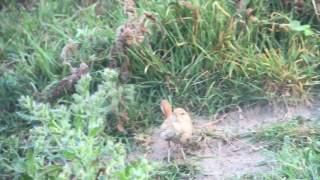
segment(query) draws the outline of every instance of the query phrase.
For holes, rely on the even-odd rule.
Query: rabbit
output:
[[[182,108],[175,108],[172,112],[172,108],[170,104],[167,100],[162,100],[160,104],[160,107],[165,117],[164,121],[161,125],[161,131],[160,136],[165,139],[168,143],[169,147],[168,152],[168,161],[170,161],[171,142],[172,142],[179,145],[183,145],[188,143],[192,137],[193,127],[191,118],[188,113]],[[182,147],[181,147],[181,151],[184,159],[185,159],[185,154]]]

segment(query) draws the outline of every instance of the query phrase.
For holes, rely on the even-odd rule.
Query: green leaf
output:
[[[92,137],[96,137],[99,133],[103,131],[103,128],[101,127],[96,127],[89,130],[89,136]]]
[[[50,165],[52,166],[48,166],[41,172],[40,177],[44,177],[43,178],[49,175],[50,176],[58,175],[58,172],[62,170],[62,166],[54,165]],[[53,174],[54,173],[56,174]]]
[[[305,34],[303,35],[310,36],[314,34],[315,33],[311,30],[311,26],[309,25],[301,25],[301,22],[296,20],[292,20],[294,21],[290,21],[289,26],[288,26],[291,30],[299,32],[303,32]]]
[[[304,31],[305,36],[311,36],[315,34],[312,30],[308,29]]]
[[[69,160],[73,160],[77,157],[75,153],[70,150],[66,150],[62,151],[63,156]]]

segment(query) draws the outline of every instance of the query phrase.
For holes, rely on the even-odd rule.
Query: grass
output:
[[[196,166],[191,162],[185,162],[181,163],[172,163],[168,165],[165,165],[159,168],[158,171],[155,172],[155,178],[162,179],[178,179],[191,178],[195,178],[198,172],[198,170]]]
[[[277,124],[272,125],[262,130],[255,135],[255,139],[258,141],[263,141],[269,145],[270,155],[276,163],[276,168],[270,173],[264,175],[266,179],[318,179],[320,171],[319,162],[320,158],[319,147],[320,143],[319,124],[318,120],[295,119],[288,122]]]
[[[295,120],[290,122],[280,123],[277,124],[265,129],[260,133],[257,134],[256,137],[257,140],[265,140],[269,142],[271,141],[272,143],[272,148],[275,150],[279,149],[283,145],[284,141],[289,141],[294,144],[301,147],[307,146],[317,142],[317,140],[320,136],[319,126],[315,123],[319,123],[317,122],[304,122],[307,120],[301,119],[299,120]]]
[[[292,31],[286,32],[273,32],[269,29],[273,23],[286,22],[290,21],[290,17],[283,15],[267,19],[263,17],[264,11],[256,13],[257,19],[261,15],[261,20],[244,24],[243,20],[235,18],[229,4],[217,1],[207,1],[201,5],[193,7],[203,12],[198,15],[193,11],[175,3],[168,7],[164,5],[160,8],[149,10],[165,16],[160,18],[162,24],[159,39],[151,40],[151,42],[162,42],[152,47],[144,47],[133,52],[133,56],[134,70],[141,73],[143,84],[155,89],[163,89],[163,94],[179,97],[176,102],[192,107],[194,111],[203,112],[215,112],[218,106],[226,106],[232,104],[240,104],[256,101],[275,99],[285,91],[289,92],[290,96],[306,98],[312,83],[318,84],[317,75],[312,73],[316,71],[312,66],[307,66],[308,57],[315,60],[319,53],[318,49],[314,51],[305,46],[300,48],[296,45],[309,44],[312,49],[316,46],[315,36],[305,37],[299,32]],[[195,25],[199,30],[194,33]],[[310,53],[310,49],[317,54]],[[298,59],[302,61],[297,64]],[[194,101],[189,102],[190,98]]]
[[[129,83],[135,87],[135,103],[126,109],[130,120],[125,126],[129,133],[123,138],[127,138],[130,134],[158,124],[161,120],[158,105],[161,98],[168,98],[176,105],[180,105],[197,114],[213,114],[221,110],[227,110],[239,105],[275,102],[304,103],[316,98],[319,87],[320,27],[311,2],[305,2],[302,13],[297,13],[294,8],[288,8],[280,1],[275,0],[267,1],[247,0],[247,9],[237,9],[234,1],[216,0],[193,0],[189,5],[170,0],[157,1],[153,0],[138,0],[137,5],[137,13],[150,12],[156,17],[156,22],[147,22],[147,28],[150,32],[140,46],[131,46],[126,56],[130,59],[132,75]],[[18,141],[22,141],[34,126],[16,113],[24,111],[17,103],[21,96],[36,96],[40,93],[45,93],[55,83],[69,75],[69,69],[59,58],[64,45],[70,40],[77,42],[79,47],[75,54],[69,59],[70,64],[77,67],[82,61],[89,65],[91,78],[90,92],[94,93],[103,81],[100,75],[107,65],[109,51],[115,41],[117,28],[127,21],[120,2],[114,0],[100,1],[87,6],[81,0],[51,1],[39,0],[32,4],[27,1],[12,1],[4,0],[0,6],[0,103],[1,143],[8,144],[7,137],[12,137],[13,141],[8,146],[9,156],[26,156],[26,154],[13,151],[20,148]],[[312,178],[317,172],[313,166],[318,160],[317,152],[313,145],[303,143],[306,137],[317,140],[317,130],[306,126],[308,133],[303,131],[293,124],[275,126],[267,133],[257,136],[262,139],[273,139],[280,161],[283,153],[289,155],[298,155],[289,164],[298,163],[297,167],[305,166],[312,170],[297,172],[284,165],[283,172],[277,172],[291,178]],[[166,178],[173,177],[189,170],[182,170],[175,165],[168,168]],[[67,104],[73,101],[70,96],[63,96],[51,105],[53,106],[62,102]],[[288,136],[296,140],[285,149],[283,139]],[[112,130],[111,136],[124,137],[114,132],[114,123],[105,129]],[[113,123],[120,118],[118,114],[110,117]],[[26,4],[33,8],[28,8]]]

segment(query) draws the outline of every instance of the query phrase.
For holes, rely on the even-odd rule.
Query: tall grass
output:
[[[131,51],[131,58],[134,64],[133,70],[136,77],[134,82],[143,87],[148,92],[158,91],[161,96],[173,97],[177,103],[190,107],[199,112],[215,112],[217,108],[223,106],[269,100],[277,100],[279,96],[285,96],[289,99],[310,99],[309,93],[313,86],[319,83],[317,74],[319,51],[319,35],[314,32],[318,30],[298,24],[296,28],[289,25],[294,20],[285,13],[275,11],[273,16],[265,16],[272,11],[272,6],[266,1],[252,2],[252,7],[257,11],[250,17],[236,17],[236,10],[230,2],[224,1],[193,1],[191,8],[175,2],[167,1],[160,3],[140,1],[141,8],[153,12],[158,15],[158,24],[154,26],[154,33],[145,47],[138,47]],[[305,31],[313,33],[306,35]]]
[[[130,59],[132,63],[133,79],[131,83],[136,83],[141,93],[141,102],[151,98],[152,104],[157,103],[159,99],[165,96],[173,99],[175,103],[192,108],[194,112],[213,113],[222,107],[257,102],[263,102],[277,100],[283,95],[286,99],[305,100],[312,98],[309,94],[314,86],[320,83],[317,75],[319,51],[319,28],[313,16],[307,20],[295,14],[293,8],[290,12],[277,1],[251,1],[247,5],[254,10],[251,14],[237,11],[235,4],[230,1],[192,1],[189,6],[182,3],[167,0],[162,2],[142,0],[138,2],[138,13],[145,11],[151,12],[157,16],[157,24],[148,24],[153,32],[142,46],[134,47],[130,50]],[[40,91],[52,82],[60,79],[68,73],[59,60],[59,53],[70,38],[82,44],[75,56],[71,59],[71,63],[76,64],[83,61],[91,65],[91,73],[104,67],[108,60],[107,55],[115,36],[115,31],[125,19],[119,4],[115,3],[94,4],[83,8],[73,1],[58,2],[40,1],[33,12],[18,11],[12,6],[2,12],[2,33],[7,35],[4,41],[5,48],[2,54],[3,61],[17,62],[13,71],[29,78],[30,91]],[[101,14],[97,14],[95,6],[102,6],[106,10]],[[306,23],[312,23],[310,27],[303,26]],[[292,22],[302,22],[291,26]],[[17,25],[10,22],[17,21]]]

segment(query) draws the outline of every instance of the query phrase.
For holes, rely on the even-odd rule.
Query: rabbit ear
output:
[[[162,111],[166,118],[170,117],[172,114],[172,108],[169,102],[167,101],[169,100],[162,100],[160,104],[161,111]]]
[[[160,108],[163,114],[165,114],[165,112],[164,108],[160,105]]]

